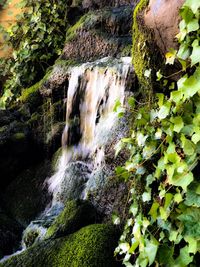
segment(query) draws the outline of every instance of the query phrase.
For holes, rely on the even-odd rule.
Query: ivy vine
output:
[[[115,251],[116,257],[123,257],[123,264],[128,267],[135,266],[141,267],[152,266],[175,266],[179,267],[192,266],[200,266],[200,179],[199,175],[200,143],[200,30],[200,2],[196,0],[186,0],[180,11],[182,18],[180,25],[180,32],[177,36],[180,46],[178,51],[171,51],[166,54],[166,64],[173,64],[176,59],[182,64],[182,74],[178,82],[169,87],[169,97],[159,92],[152,103],[138,105],[133,98],[128,101],[134,111],[135,118],[132,132],[130,137],[122,139],[118,145],[117,152],[124,147],[128,147],[131,156],[124,166],[116,168],[116,174],[126,179],[132,179],[132,188],[130,192],[130,216],[126,224],[118,246]],[[158,71],[158,80],[165,80],[164,76]]]
[[[47,1],[43,0],[39,1],[31,0],[22,0],[20,6],[24,11],[18,18],[18,23],[9,29],[4,29],[4,33],[7,37],[7,42],[13,49],[13,54],[10,60],[1,59],[1,66],[0,70],[2,76],[7,76],[7,81],[4,87],[4,93],[0,101],[0,107],[4,108],[6,104],[10,99],[19,95],[22,88],[26,88],[29,87],[42,78],[48,67],[52,65],[54,61],[61,53],[65,38],[66,28],[68,24],[67,19],[67,5],[65,0],[51,0]]]

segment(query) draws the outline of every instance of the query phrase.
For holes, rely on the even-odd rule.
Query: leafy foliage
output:
[[[179,51],[170,51],[166,56],[166,64],[173,64],[176,59],[182,64],[183,75],[175,86],[169,88],[171,91],[169,96],[160,93],[156,95],[152,103],[136,106],[134,112],[138,114],[135,119],[131,136],[122,140],[117,147],[117,151],[126,146],[130,152],[130,158],[123,167],[118,167],[116,171],[119,176],[132,180],[132,188],[130,192],[130,217],[127,222],[115,253],[123,257],[123,264],[128,267],[135,266],[175,266],[179,267],[192,266],[198,266],[197,255],[200,251],[200,186],[198,178],[194,171],[199,162],[200,154],[200,61],[199,30],[200,2],[196,0],[186,0],[181,10],[182,21],[180,23],[180,32],[177,37],[180,43]],[[158,71],[158,81],[165,77]]]
[[[7,37],[7,41],[13,48],[13,60],[4,61],[4,69],[9,70],[6,74],[9,78],[5,85],[4,94],[0,102],[0,106],[4,107],[6,103],[14,94],[16,95],[20,94],[21,89],[30,86],[42,78],[47,68],[52,65],[57,56],[61,54],[61,50],[65,39],[65,35],[67,24],[67,5],[65,0],[43,0],[39,1],[31,0],[23,0],[20,4],[24,11],[18,18],[18,22],[10,29],[6,30]],[[1,73],[2,75],[6,73]]]

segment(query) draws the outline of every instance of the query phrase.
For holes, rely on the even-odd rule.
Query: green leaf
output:
[[[178,174],[172,175],[171,179],[169,176],[169,183],[173,185],[182,187],[184,191],[187,191],[187,187],[190,185],[194,178],[192,172],[188,172],[190,173],[182,174]]]
[[[187,29],[188,33],[195,31],[196,31],[200,28],[199,27],[198,19],[194,19],[190,21],[187,25]]]
[[[180,255],[176,258],[175,262],[175,266],[181,267],[185,267],[189,266],[189,265],[193,260],[193,256],[190,256],[189,247],[190,246],[185,246],[184,248],[180,249]]]
[[[146,254],[148,259],[149,265],[153,264],[154,260],[155,262],[156,253],[157,255],[158,246],[158,242],[157,242],[154,240],[148,241],[150,240],[144,240],[146,241],[146,245],[144,249],[144,250]]]
[[[200,195],[197,190],[199,186],[199,183],[197,182],[193,182],[188,188],[188,189],[186,193],[186,195],[185,202],[184,202],[187,206],[200,207]]]
[[[169,114],[171,106],[171,103],[170,102],[166,102],[166,103],[162,105],[158,113],[158,118],[161,119],[161,120],[166,118]]]
[[[174,131],[178,133],[179,133],[184,126],[184,123],[182,117],[178,116],[179,117],[173,117],[169,120],[174,124]]]
[[[186,209],[182,214],[178,216],[178,219],[183,223],[184,229],[184,235],[186,236],[190,236],[195,238],[198,240],[200,240],[200,208],[190,207]]]
[[[135,108],[135,98],[134,97],[130,97],[129,99],[128,97],[128,103],[131,108]]]
[[[196,70],[192,76],[188,77],[186,75],[181,78],[178,82],[178,90],[182,92],[184,94],[184,98],[187,99],[193,96],[199,91],[200,91],[200,78],[199,80],[200,74],[200,67],[197,67]]]
[[[184,4],[184,6],[186,6],[190,8],[195,15],[198,9],[199,7],[200,9],[200,4],[199,0],[186,0]]]
[[[165,56],[166,58],[166,64],[168,64],[173,65],[175,60],[177,51],[173,49],[171,49],[168,53],[167,52]]]
[[[183,97],[183,93],[180,91],[173,91],[172,93],[171,91],[170,99],[173,101],[178,104],[181,100]]]
[[[196,133],[192,136],[192,139],[191,139],[194,144],[197,144],[200,140],[200,131]]]
[[[178,58],[181,58],[179,59],[185,60],[190,56],[191,50],[188,44],[182,43],[181,44],[179,50],[177,54]]]
[[[184,151],[185,154],[188,155],[193,155],[195,151],[195,147],[193,142],[188,139],[182,134],[181,137],[182,147]]]
[[[198,63],[200,62],[200,49],[199,42],[197,39],[193,42],[192,46],[193,48],[191,56],[190,55],[191,61],[191,65],[193,66]]]
[[[164,102],[164,94],[161,93],[157,93],[156,96],[158,99],[158,106],[161,108]]]
[[[158,254],[157,256],[159,263],[163,264],[163,266],[175,266],[174,263],[173,255],[174,253],[174,248],[171,244],[171,246],[168,246],[167,244],[163,244],[159,246],[158,250]]]
[[[185,240],[188,244],[188,252],[191,253],[196,254],[198,249],[197,247],[197,243],[198,241],[193,238],[189,236],[187,236],[183,238],[185,239]]]
[[[152,205],[151,209],[150,209],[149,213],[152,217],[155,221],[156,220],[158,216],[158,210],[159,206],[160,206],[158,202],[154,202]]]

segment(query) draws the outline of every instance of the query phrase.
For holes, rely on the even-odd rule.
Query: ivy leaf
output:
[[[197,132],[193,135],[191,140],[192,140],[193,143],[196,144],[200,141],[200,131],[198,132]]]
[[[185,205],[190,206],[196,207],[200,207],[200,195],[197,190],[199,186],[199,183],[197,182],[193,182],[188,188],[188,189],[186,193]]]
[[[183,97],[183,93],[180,91],[173,91],[172,93],[171,91],[170,99],[173,101],[178,104],[181,100]]]
[[[193,66],[198,63],[200,62],[200,49],[199,42],[197,39],[193,42],[192,46],[193,48],[191,56],[190,55],[191,61],[191,66]]]
[[[200,238],[200,209],[198,208],[193,207],[189,207],[182,213],[184,214],[179,215],[178,218],[183,224],[184,228],[184,233],[186,236],[190,236],[195,238],[199,240]]]
[[[185,1],[184,6],[186,6],[190,8],[195,15],[198,9],[199,7],[200,9],[200,4],[199,0],[186,0],[186,3]]]
[[[178,133],[179,133],[184,126],[184,123],[182,117],[178,116],[179,117],[173,117],[169,120],[174,124],[174,131]]]
[[[157,253],[158,248],[158,244],[160,244],[154,240],[148,241],[150,240],[144,240],[146,241],[146,245],[144,249],[145,252],[148,258],[149,265],[153,264],[154,261]]]
[[[198,19],[192,19],[187,25],[187,29],[188,33],[195,31],[196,31],[200,28],[199,27]]]
[[[198,241],[191,237],[191,236],[188,236],[184,237],[185,240],[188,244],[188,252],[191,253],[196,254],[198,249],[197,246]]]
[[[196,70],[193,75],[188,78],[186,75],[181,78],[178,82],[178,90],[183,92],[185,100],[193,96],[199,91],[200,91],[200,78],[199,80],[200,74],[200,67],[197,67]]]
[[[181,43],[179,50],[177,54],[178,58],[183,59],[181,60],[186,60],[190,55],[191,50],[190,49],[189,45],[184,43]]]
[[[131,108],[135,108],[135,98],[134,97],[130,97],[128,100],[128,103]]]
[[[193,256],[190,256],[189,247],[190,246],[185,246],[184,248],[180,249],[180,255],[176,258],[175,262],[175,266],[184,267],[190,266],[189,265],[193,260]]]
[[[166,58],[166,64],[168,64],[173,65],[175,60],[177,51],[173,49],[171,49],[168,53],[167,52],[165,56]]]
[[[149,213],[152,217],[155,221],[156,220],[158,216],[158,210],[159,206],[160,206],[158,202],[154,202],[152,205],[151,209],[150,209]]]
[[[170,102],[166,102],[166,103],[162,105],[158,113],[158,118],[161,119],[161,120],[166,118],[169,114],[171,106],[171,103]]]
[[[157,258],[158,258],[159,263],[163,264],[163,266],[175,266],[174,264],[173,253],[174,255],[174,250],[173,246],[170,246],[170,247],[165,244],[164,244],[160,246],[159,246]]]
[[[188,155],[193,155],[195,151],[193,142],[192,142],[188,139],[182,134],[181,137],[182,147],[183,149],[185,154]]]
[[[193,174],[192,172],[188,172],[190,173],[182,174],[178,174],[172,175],[172,177],[173,178],[169,179],[169,183],[173,185],[182,187],[184,191],[187,191],[188,184],[189,186],[193,180],[194,179]]]
[[[139,132],[137,135],[136,139],[138,144],[138,146],[144,146],[147,138],[148,138],[148,135],[143,135],[143,133]]]

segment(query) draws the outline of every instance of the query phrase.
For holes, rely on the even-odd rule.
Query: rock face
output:
[[[165,53],[171,48],[177,48],[177,42],[175,36],[178,32],[178,26],[180,19],[178,11],[184,1],[182,0],[175,1],[165,0],[153,0],[149,1],[145,0],[141,0],[137,6],[134,12],[133,35],[133,62],[136,73],[140,83],[142,86],[145,93],[146,94],[152,90],[152,88],[156,88],[161,90],[159,83],[155,83],[156,79],[156,73],[160,68],[164,74],[167,76],[178,71],[179,69],[179,65],[169,68],[165,64]],[[151,71],[149,77],[145,76],[145,71],[147,70]],[[176,76],[172,76],[172,80],[177,78]]]
[[[80,18],[80,20],[72,27],[68,30],[67,35],[67,41],[65,45],[63,53],[61,57],[63,59],[72,59],[84,62],[93,60],[101,58],[107,56],[121,56],[125,55],[126,48],[129,46],[129,50],[130,52],[131,40],[131,33],[130,31],[132,23],[132,7],[128,5],[126,6],[97,10],[89,13]]]
[[[165,55],[169,50],[171,48],[177,49],[178,43],[177,45],[177,41],[175,37],[178,33],[178,26],[180,21],[179,12],[180,7],[182,6],[185,1],[183,0],[179,0],[175,1],[171,0],[150,0],[149,4],[147,8],[144,13],[144,20],[147,27],[153,30],[155,38],[155,41],[161,52]]]
[[[19,241],[21,237],[22,229],[22,228],[19,223],[18,223],[7,215],[0,207],[0,237],[1,235],[0,244],[0,259],[3,255],[7,255],[12,253],[17,249],[19,245]]]

